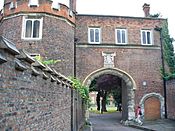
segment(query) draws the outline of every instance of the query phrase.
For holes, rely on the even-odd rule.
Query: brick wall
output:
[[[101,44],[109,44],[107,45],[115,44],[115,29],[120,28],[118,29],[122,28],[127,29],[128,35],[127,34],[128,40],[128,44],[135,45],[141,45],[141,43],[140,30],[143,29],[152,30],[154,35],[154,45],[158,45],[158,47],[160,42],[159,39],[159,32],[153,30],[157,26],[161,26],[161,24],[167,20],[163,19],[138,17],[132,17],[116,16],[112,16],[92,15],[77,15],[76,18],[77,21],[76,22],[77,27],[76,28],[76,38],[78,39],[78,43],[85,44],[89,43],[88,42],[88,27],[97,27],[101,28]]]
[[[24,49],[31,53],[36,53],[41,55],[44,59],[49,60],[47,59],[61,60],[61,61],[55,64],[55,68],[61,73],[66,76],[73,76],[73,61],[74,57],[71,56],[73,56],[74,42],[74,25],[70,25],[72,24],[66,21],[66,20],[51,16],[52,15],[40,14],[35,15],[38,16],[43,16],[42,40],[25,40],[21,38],[22,31],[23,19],[24,13],[23,15],[17,16],[16,16],[12,18],[3,19],[2,24],[1,22],[2,35],[10,40],[15,43],[18,49]]]
[[[91,73],[96,70],[104,67],[104,57],[102,56],[102,52],[114,52],[117,54],[114,58],[114,67],[122,70],[127,72],[133,78],[136,83],[137,88],[135,96],[137,96],[134,101],[138,104],[143,95],[152,92],[156,92],[162,94],[162,81],[160,73],[161,61],[160,47],[160,43],[159,39],[160,37],[159,33],[153,29],[157,26],[161,26],[165,19],[143,18],[126,17],[114,16],[78,15],[77,17],[76,36],[77,42],[78,40],[77,47],[76,63],[77,67],[77,75],[83,80]],[[101,44],[88,44],[88,27],[101,27]],[[128,35],[127,34],[128,39],[128,43],[125,45],[119,45],[115,44],[115,28],[123,28],[127,29]],[[153,45],[149,46],[145,46],[141,45],[141,36],[140,29],[148,29],[152,30],[153,36]],[[147,86],[144,87],[142,84],[143,80],[147,82]]]
[[[168,118],[173,119],[175,119],[175,103],[174,105],[175,99],[175,79],[171,79],[173,80],[168,80],[167,83],[167,110]]]
[[[31,64],[32,59],[26,58],[22,54],[23,50],[20,53],[16,52],[11,48],[4,47],[3,41],[0,41],[0,76],[0,101],[1,105],[0,110],[0,130],[36,130],[41,131],[45,130],[62,131],[71,131],[71,93],[72,87],[71,82],[65,77],[57,72],[54,71],[47,67],[43,67],[40,63],[36,62]],[[79,109],[79,113],[83,114],[82,102],[79,102],[75,107]],[[79,119],[78,124],[83,121],[83,115],[80,115],[81,119]],[[77,113],[75,110],[73,114]],[[76,96],[79,97],[78,93]],[[78,99],[81,101],[81,98]]]

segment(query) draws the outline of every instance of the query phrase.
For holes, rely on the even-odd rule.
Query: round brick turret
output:
[[[67,3],[59,3],[55,1],[49,0],[5,0],[4,5],[3,16],[0,22],[0,34],[10,40],[15,43],[18,49],[26,49],[32,55],[40,55],[46,60],[60,60],[54,65],[55,69],[61,73],[66,76],[73,76],[73,72],[74,58],[74,43],[75,19],[76,10],[75,5],[76,0],[68,0]]]

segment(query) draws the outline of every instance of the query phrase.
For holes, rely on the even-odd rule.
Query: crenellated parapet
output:
[[[56,1],[48,0],[5,0],[3,16],[4,17],[15,15],[23,13],[44,13],[46,14],[55,16],[64,18],[68,20],[73,23],[75,23],[75,13],[76,13],[74,8],[72,8],[72,4],[69,4],[73,1],[66,0],[69,2],[65,3],[60,3]]]

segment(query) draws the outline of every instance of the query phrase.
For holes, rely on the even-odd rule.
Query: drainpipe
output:
[[[76,47],[77,39],[75,38],[76,36],[76,23],[75,21],[74,32],[74,38],[73,53],[73,77],[76,78]],[[74,91],[72,88],[71,93],[71,131],[74,131],[74,127],[76,124],[74,126],[74,117],[76,117],[74,113],[74,104],[75,104],[74,100],[75,102],[74,97]]]
[[[159,31],[160,35],[160,39],[161,49],[161,53],[162,65],[162,69],[163,75],[164,77],[165,75],[165,71],[164,56],[163,48],[162,37],[162,28],[156,26],[155,30],[158,31]],[[163,83],[164,96],[164,100],[165,114],[165,119],[167,119],[167,100],[166,85],[166,80],[163,76]]]
[[[73,122],[73,101],[74,103],[73,98],[73,89],[71,89],[71,131],[74,131],[73,127],[74,129]]]

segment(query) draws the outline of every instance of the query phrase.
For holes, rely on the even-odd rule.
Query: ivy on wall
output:
[[[174,50],[172,42],[174,41],[174,39],[170,37],[168,29],[168,24],[169,23],[165,22],[162,27],[162,38],[163,48],[164,54],[164,58],[169,68],[170,69],[166,72],[165,73],[163,77],[167,80],[170,79],[175,78],[175,57]],[[162,73],[163,75],[163,72],[161,72]],[[162,69],[160,70],[162,71]]]
[[[73,87],[79,92],[81,97],[85,102],[87,105],[90,101],[89,94],[89,91],[87,87],[83,85],[81,81],[79,79],[71,77],[70,79],[73,83]]]

